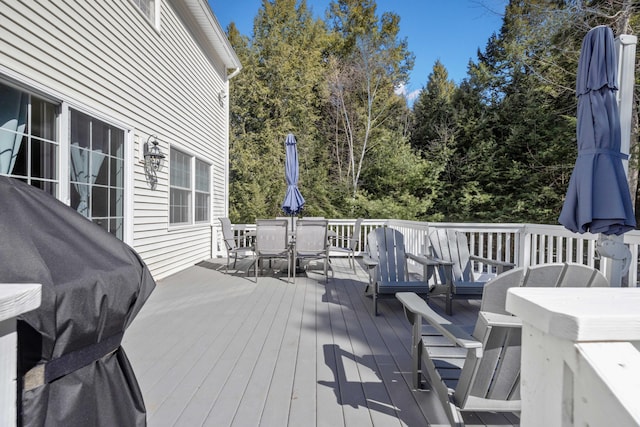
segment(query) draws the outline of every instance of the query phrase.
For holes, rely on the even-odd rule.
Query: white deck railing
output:
[[[506,309],[522,319],[521,423],[522,427],[535,426],[610,426],[623,427],[640,425],[640,406],[637,401],[640,388],[640,310],[640,289],[634,288],[511,288],[507,296]]]
[[[363,252],[367,234],[373,229],[384,225],[397,229],[404,234],[406,251],[418,254],[428,252],[428,236],[430,228],[452,228],[467,233],[471,254],[490,259],[511,262],[518,266],[531,266],[545,263],[562,262],[575,262],[591,266],[602,270],[607,259],[601,260],[596,251],[597,235],[587,233],[583,234],[573,233],[561,226],[532,224],[494,223],[443,223],[380,219],[367,219],[362,222],[361,238],[355,254]],[[624,234],[623,241],[630,249],[632,258],[628,274],[623,280],[623,286],[636,287],[638,283],[638,255],[640,244],[640,231],[633,231]],[[337,220],[329,219],[329,227],[337,233],[336,246],[346,246],[353,231],[355,219]],[[254,230],[256,224],[234,224],[236,235],[241,237],[245,231]],[[217,256],[226,256],[221,238],[221,232],[217,231],[219,244]],[[476,272],[482,272],[488,266],[477,264],[473,266]],[[249,246],[249,241],[243,242]]]

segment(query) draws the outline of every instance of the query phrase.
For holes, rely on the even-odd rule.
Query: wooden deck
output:
[[[225,274],[222,259],[205,262],[162,280],[126,333],[123,345],[136,373],[145,401],[149,426],[267,426],[328,426],[332,427],[449,425],[435,394],[427,390],[412,391],[410,375],[410,328],[396,299],[381,300],[379,317],[373,316],[371,299],[363,294],[368,279],[364,270],[353,273],[345,259],[332,259],[333,274],[326,285],[321,271],[298,275],[295,284],[287,282],[285,276],[269,271],[255,283],[253,278],[236,271]],[[517,425],[518,417],[484,413],[466,415],[467,425]],[[457,323],[474,325],[479,301],[469,303],[455,301],[454,312]],[[439,297],[429,303],[444,313]]]

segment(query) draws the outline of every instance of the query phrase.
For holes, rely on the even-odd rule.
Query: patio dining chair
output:
[[[256,232],[254,252],[255,252],[255,278],[257,283],[258,273],[260,266],[260,261],[266,259],[284,259],[287,263],[287,281],[289,281],[291,276],[291,250],[289,240],[288,222],[284,219],[280,220],[276,219],[260,219],[256,221]]]
[[[352,234],[348,238],[347,246],[331,246],[330,251],[346,253],[350,264],[355,274],[356,271],[355,264],[355,251],[360,240],[362,218],[358,218],[355,223]]]
[[[294,216],[278,216],[277,215],[276,220],[286,220],[288,225],[288,229],[291,233],[292,232],[294,231],[297,223],[298,217]]]
[[[328,231],[328,220],[299,219],[296,224],[295,237],[295,241],[293,247],[293,259],[295,264],[300,263],[305,260],[322,259],[324,263],[324,269],[325,281],[328,281],[329,247],[327,235]],[[294,275],[294,284],[295,282],[295,273]]]
[[[233,232],[231,223],[229,218],[225,217],[219,218],[222,228],[223,238],[227,252],[227,260],[225,272],[228,272],[230,261],[233,256],[233,267],[234,269],[238,258],[242,258],[253,257],[254,253],[253,248],[249,246],[241,246]]]

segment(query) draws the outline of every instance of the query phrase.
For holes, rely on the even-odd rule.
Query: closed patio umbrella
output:
[[[297,150],[297,143],[293,134],[289,133],[286,138],[285,143],[285,152],[286,156],[285,163],[285,176],[287,184],[287,188],[282,206],[283,211],[287,214],[293,216],[301,211],[305,203],[305,201],[297,186],[298,182],[299,170]],[[293,220],[292,222],[292,229],[293,227]]]
[[[558,221],[571,231],[582,233],[588,232],[609,235],[619,235],[635,228],[636,223],[628,185],[622,161],[629,157],[621,152],[621,135],[619,113],[615,95],[616,87],[617,64],[612,30],[605,26],[598,26],[589,31],[583,41],[578,68],[576,89],[578,98],[577,119],[577,133],[578,155],[570,180],[564,204]]]

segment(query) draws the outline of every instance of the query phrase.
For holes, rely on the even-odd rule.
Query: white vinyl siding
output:
[[[212,247],[211,219],[226,215],[227,107],[218,102],[218,93],[226,87],[226,67],[209,45],[202,45],[203,36],[184,2],[179,0],[158,0],[156,21],[162,20],[162,31],[157,31],[130,1],[90,1],[80,0],[33,2],[6,0],[0,9],[0,74],[19,80],[66,102],[69,106],[101,113],[96,117],[123,124],[134,132],[130,137],[132,158],[127,160],[127,166],[133,171],[125,185],[132,198],[131,244],[142,257],[156,278],[161,278],[209,257],[218,248]],[[147,184],[141,162],[141,148],[150,135],[157,135],[160,150],[168,156],[172,142],[180,141],[185,150],[208,164],[210,168],[210,220],[196,223],[188,227],[171,227],[169,217],[169,167],[159,171],[157,188],[153,191]]]

